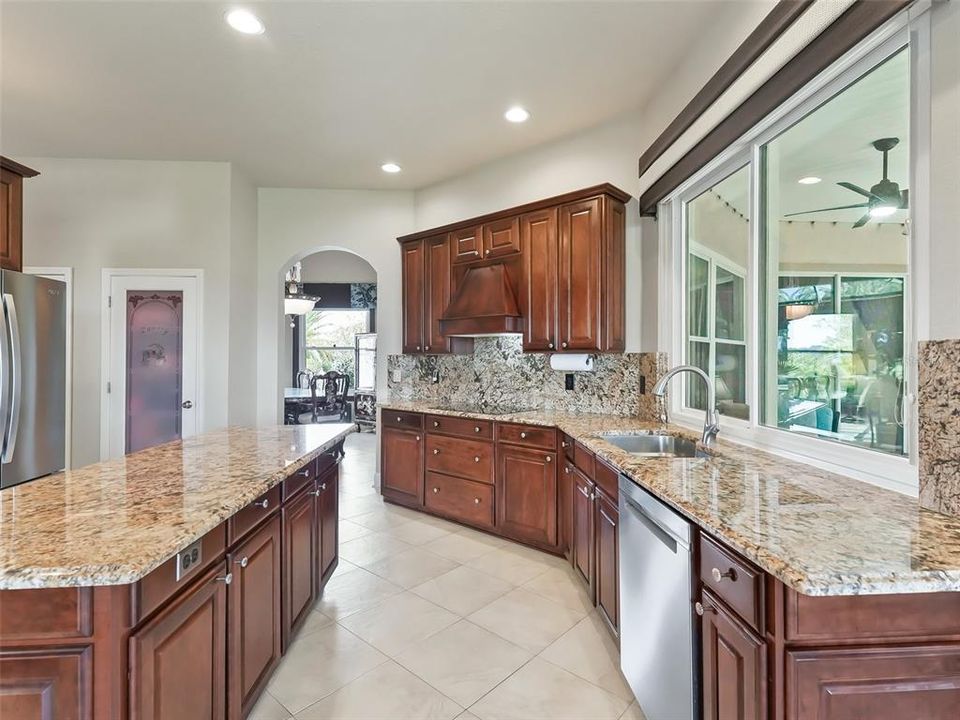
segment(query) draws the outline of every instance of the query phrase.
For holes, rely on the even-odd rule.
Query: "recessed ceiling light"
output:
[[[823,180],[819,177],[813,176],[806,176],[799,179],[797,183],[804,185],[811,185],[819,183]]]
[[[388,162],[381,165],[381,169],[385,172],[390,173],[398,173],[401,171],[401,167],[397,164],[392,162]]]
[[[249,11],[244,9],[235,9],[226,14],[226,22],[234,29],[241,33],[253,35],[262,34],[265,29],[264,25],[258,17]]]
[[[531,114],[521,106],[515,106],[508,109],[504,114],[505,119],[513,123],[522,123],[528,120]]]

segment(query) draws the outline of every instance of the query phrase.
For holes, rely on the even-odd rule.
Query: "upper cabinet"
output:
[[[22,191],[23,179],[37,176],[38,172],[4,157],[0,157],[0,268],[18,271],[22,271]]]
[[[470,302],[466,296],[472,283],[460,283],[470,268],[501,266],[518,304],[522,322],[524,350],[547,352],[623,352],[625,343],[625,206],[630,196],[611,185],[603,185],[399,238],[403,260],[404,353],[443,353],[470,349],[472,340],[442,334],[440,320],[453,297],[457,307],[486,307],[482,302]]]

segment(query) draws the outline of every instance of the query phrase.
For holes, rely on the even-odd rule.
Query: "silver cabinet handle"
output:
[[[431,350],[430,349],[430,346],[428,345],[429,346],[425,346],[424,350],[427,351]]]
[[[269,505],[269,498],[265,498],[261,501],[259,501],[252,503],[252,504],[260,507],[264,509],[267,509]]]
[[[728,578],[736,582],[736,571],[732,567],[725,572],[721,572],[719,568],[714,567],[711,571],[712,578],[717,583],[721,582],[724,578]]]
[[[561,343],[562,348],[566,348],[568,347],[568,343],[564,341],[564,342]]]
[[[527,436],[526,432],[521,432],[520,434],[520,438],[524,440]]]
[[[485,251],[485,255],[488,256],[490,255],[491,251],[492,250],[488,249]]]
[[[323,491],[324,491],[328,488],[327,487],[326,483],[322,483],[320,486],[320,490]]]
[[[475,504],[479,505],[481,501],[480,500],[479,498],[475,498],[474,500]]]
[[[578,485],[578,489],[583,496],[588,499],[592,499],[592,496],[590,492],[586,489]]]
[[[416,435],[415,437],[418,442],[421,440],[421,436],[420,435]]]
[[[216,581],[225,583],[227,585],[231,585],[233,578],[233,574],[229,572],[224,576],[216,577]]]
[[[548,463],[552,462],[552,458],[550,455],[546,455],[548,456],[545,456],[545,461]]]
[[[396,419],[397,423],[402,422],[402,418],[401,416],[397,416]]]
[[[235,561],[235,564],[238,564],[241,568],[245,568],[249,565],[249,560],[247,556],[243,556],[240,560]]]
[[[475,456],[474,458],[474,462],[477,463],[481,462],[480,461],[480,457],[479,456]]]
[[[319,489],[315,489],[312,494],[316,497],[319,497],[321,494],[322,490],[318,488]]]
[[[474,431],[475,433],[479,433],[481,430],[482,429],[478,426],[475,426]]]
[[[568,445],[569,444],[565,441],[561,441],[561,446],[562,448],[566,448]]]
[[[433,491],[436,495],[439,491],[439,488],[435,487],[434,486]]]
[[[548,344],[548,349],[554,349],[554,343],[550,342]]]
[[[434,455],[438,455],[440,452],[440,450],[436,448],[432,451]]]
[[[711,612],[715,613],[716,609],[708,604],[706,605],[700,602],[695,602],[695,610],[698,616],[703,616],[705,612]]]
[[[5,435],[2,439],[2,463],[11,463],[17,439],[20,417],[20,411],[22,399],[22,359],[19,327],[15,302],[12,294],[4,293],[2,297],[3,305],[2,311],[7,326],[6,331],[9,335],[10,341],[9,353],[10,357],[9,372],[11,390],[7,424],[5,430]]]
[[[310,469],[309,468],[305,468],[301,470],[297,473],[297,474],[303,477],[309,477],[310,473]]]
[[[439,427],[439,421],[433,421],[433,426],[435,427]]]
[[[565,467],[564,470],[566,474],[569,474],[571,471],[569,467]]]

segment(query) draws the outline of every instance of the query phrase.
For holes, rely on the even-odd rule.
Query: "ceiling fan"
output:
[[[849,182],[837,182],[838,185],[861,195],[867,198],[867,202],[856,204],[811,210],[787,214],[783,217],[791,217],[804,214],[864,207],[868,211],[853,225],[854,229],[863,226],[872,218],[880,218],[892,215],[896,210],[908,208],[909,194],[907,188],[901,191],[898,184],[888,179],[888,154],[899,142],[899,137],[875,139],[872,144],[874,148],[883,154],[883,176],[881,180],[871,187],[869,191]]]

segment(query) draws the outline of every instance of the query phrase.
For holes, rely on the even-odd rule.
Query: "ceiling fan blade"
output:
[[[857,208],[868,207],[869,203],[860,203],[857,204],[816,209],[786,214],[783,217],[789,217],[811,213]]]
[[[861,217],[851,228],[854,229],[861,227],[867,223],[871,218],[869,212]]]
[[[878,200],[883,200],[871,192],[860,187],[852,183],[846,182],[837,182],[838,185],[845,188],[862,195],[868,198],[874,198]]]
[[[899,209],[909,209],[909,193],[908,189],[903,189],[900,194],[901,200],[899,207]]]

